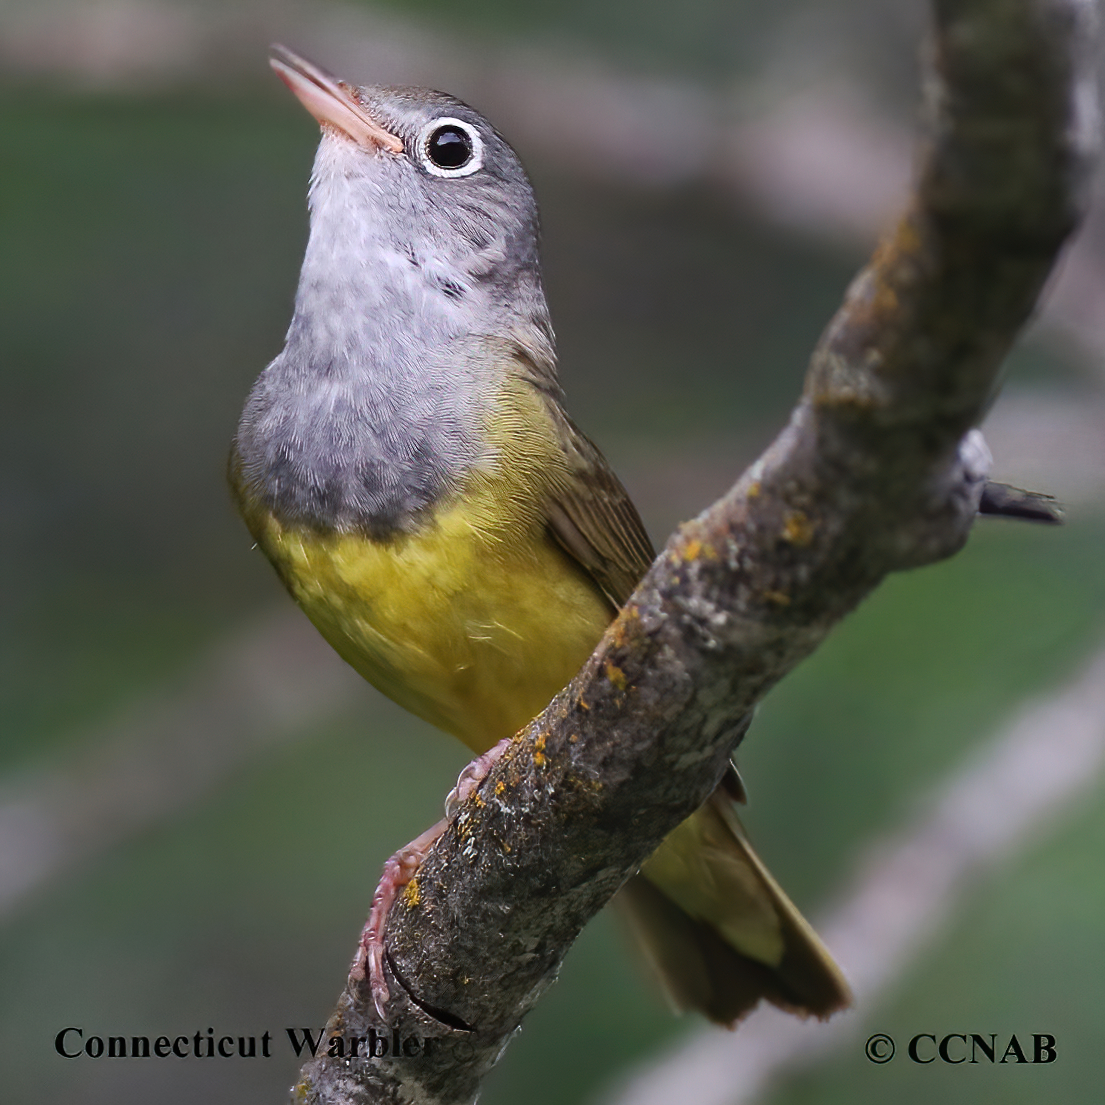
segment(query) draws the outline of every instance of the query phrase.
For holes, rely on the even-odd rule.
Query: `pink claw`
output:
[[[447,820],[452,818],[463,803],[484,781],[493,767],[513,742],[511,738],[505,738],[499,742],[486,752],[469,763],[461,772],[454,788],[447,796],[445,802],[445,812]]]
[[[383,936],[388,913],[399,892],[411,882],[423,861],[465,800],[476,790],[511,743],[511,739],[503,739],[491,749],[468,764],[461,773],[454,788],[446,798],[445,817],[395,853],[385,863],[349,974],[351,981],[362,981],[367,977],[374,1006],[382,1022],[386,1022],[386,1007],[390,994],[383,968],[385,948]]]

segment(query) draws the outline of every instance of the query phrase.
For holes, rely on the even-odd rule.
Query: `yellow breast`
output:
[[[248,517],[252,531],[297,602],[335,650],[362,675],[399,704],[459,738],[478,753],[523,727],[573,675],[592,651],[611,616],[610,607],[590,578],[548,535],[541,505],[544,484],[561,457],[526,393],[512,388],[505,409],[488,428],[489,462],[466,479],[417,531],[380,542],[358,533],[324,533],[284,526],[268,513]]]

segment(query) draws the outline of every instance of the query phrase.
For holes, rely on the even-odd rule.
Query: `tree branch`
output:
[[[348,982],[326,1032],[344,1037],[343,1060],[320,1056],[306,1064],[292,1098],[306,1102],[468,1103],[526,1013],[551,982],[576,935],[668,833],[712,792],[760,697],[807,654],[889,572],[928,563],[958,551],[971,530],[989,459],[975,426],[992,392],[1000,363],[1032,307],[1059,249],[1077,219],[1092,138],[1092,105],[1083,57],[1089,9],[1075,0],[937,0],[933,58],[927,93],[927,146],[911,207],[851,287],[813,356],[803,396],[784,431],[727,495],[676,533],[580,674],[523,733],[462,810],[391,913],[386,935],[392,983],[392,1033],[378,1024],[363,983]],[[408,1055],[363,1058],[366,1047],[386,1041]],[[349,1039],[365,1038],[350,1060]]]

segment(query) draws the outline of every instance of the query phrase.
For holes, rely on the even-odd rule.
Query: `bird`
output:
[[[579,670],[655,558],[637,508],[605,459],[566,412],[540,267],[538,213],[531,184],[514,150],[479,112],[447,94],[426,89],[353,86],[283,46],[273,46],[270,64],[322,128],[309,186],[309,235],[284,348],[257,378],[244,405],[227,466],[232,493],[245,524],[293,598],[337,653],[379,690],[413,713],[461,740],[477,757],[452,796],[452,808],[479,784],[491,760]],[[732,1026],[763,999],[798,1015],[825,1017],[850,1004],[849,986],[826,948],[751,848],[734,806],[745,796],[738,776],[731,770],[702,808],[675,829],[616,896],[674,1005]],[[355,963],[383,1017],[389,996],[381,957],[385,911],[442,829],[443,821],[388,861]]]

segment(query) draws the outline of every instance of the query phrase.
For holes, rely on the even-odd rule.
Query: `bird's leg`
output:
[[[445,817],[395,853],[385,863],[349,974],[351,981],[368,981],[373,1003],[381,1021],[386,1021],[386,1005],[390,996],[383,969],[384,944],[383,935],[388,913],[399,892],[411,882],[421,864],[466,799],[476,790],[511,743],[508,737],[468,764],[463,770],[445,802]]]

